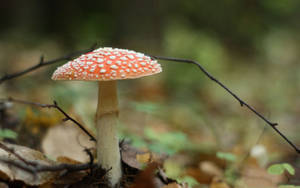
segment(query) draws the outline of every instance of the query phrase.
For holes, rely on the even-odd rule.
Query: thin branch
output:
[[[33,71],[41,67],[49,65],[60,62],[60,61],[69,60],[70,60],[77,56],[94,50],[96,46],[96,44],[94,44],[89,48],[87,49],[74,52],[71,53],[55,59],[47,61],[44,61],[44,57],[42,55],[39,62],[35,65],[24,70],[10,74],[6,74],[0,78],[0,84],[1,84],[6,81],[21,76],[25,74]]]
[[[29,162],[22,157],[17,153],[14,151],[14,149],[8,147],[1,142],[0,143],[0,149],[1,147],[4,151],[8,151],[7,152],[12,154],[13,155],[18,159],[27,165],[33,165],[33,164]]]
[[[12,102],[24,104],[31,105],[43,108],[54,108],[56,109],[64,115],[66,117],[62,120],[64,121],[68,121],[69,120],[73,122],[75,124],[90,137],[90,140],[95,141],[96,141],[96,138],[90,133],[86,130],[84,126],[79,123],[79,122],[74,119],[69,115],[60,107],[58,105],[56,101],[53,101],[53,104],[45,104],[34,102],[26,101],[17,99],[9,98],[8,97],[7,101]]]
[[[34,174],[42,172],[47,172],[51,171],[53,172],[58,171],[67,170],[68,172],[85,170],[93,168],[97,166],[96,164],[91,164],[90,162],[82,164],[66,164],[66,163],[55,165],[46,165],[37,163],[33,161],[29,161],[29,162],[34,165],[28,165],[22,161],[18,160],[9,159],[4,157],[0,157],[0,161],[9,165],[11,165],[21,169],[30,173]]]
[[[41,164],[34,161],[27,160],[17,153],[16,153],[14,149],[7,146],[1,142],[0,143],[0,148],[16,157],[16,159],[10,159],[6,157],[0,157],[0,162],[6,163],[6,164],[14,166],[35,175],[40,172],[52,171],[52,172],[65,170],[65,173],[75,171],[79,171],[83,170],[92,169],[97,166],[97,165],[93,163],[94,159],[93,155],[92,154],[89,149],[85,149],[84,151],[89,155],[90,159],[91,160],[87,163],[81,164],[68,164],[64,163],[56,165],[51,165]]]
[[[234,93],[231,90],[218,80],[209,73],[196,61],[191,60],[187,59],[175,58],[171,57],[153,56],[151,56],[152,58],[157,59],[169,61],[179,62],[184,63],[193,64],[197,66],[208,78],[216,83],[230,94],[239,102],[241,106],[245,106],[251,111],[265,122],[282,137],[290,146],[294,148],[297,153],[300,153],[300,149],[292,142],[282,133],[278,130],[276,126],[278,125],[278,123],[274,123],[270,121],[261,114],[258,112],[251,106],[245,102]]]

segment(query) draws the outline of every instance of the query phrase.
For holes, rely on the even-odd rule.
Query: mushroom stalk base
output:
[[[99,82],[99,86],[98,103],[96,117],[97,141],[97,155],[98,163],[103,169],[109,170],[107,176],[112,186],[113,187],[118,184],[120,179],[122,175],[120,155],[119,144],[117,134],[118,109],[117,90],[117,81],[103,81]]]

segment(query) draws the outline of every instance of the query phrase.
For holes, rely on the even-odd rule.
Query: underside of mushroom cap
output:
[[[133,79],[145,76],[156,74],[161,72],[162,70],[161,66],[156,60],[152,60],[149,56],[133,51],[124,49],[112,48],[104,47],[106,48],[100,48],[88,53],[81,56],[73,60],[68,62],[62,66],[57,68],[57,70],[53,73],[52,78],[54,80],[74,80],[97,81],[119,80],[126,79]]]

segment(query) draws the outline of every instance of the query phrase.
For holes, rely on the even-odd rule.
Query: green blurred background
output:
[[[9,73],[24,69],[37,63],[42,54],[47,61],[76,50],[88,48],[97,41],[98,47],[107,46],[130,49],[149,54],[184,58],[196,60],[217,78],[223,82],[239,96],[273,121],[278,122],[283,133],[300,146],[299,126],[300,118],[300,34],[300,0],[231,0],[215,1],[193,0],[184,1],[174,0],[146,0],[124,1],[120,0],[102,1],[37,1],[20,1],[12,0],[0,2],[0,74]],[[149,148],[154,151],[167,153],[171,155],[182,153],[189,156],[196,152],[229,151],[244,156],[255,144],[262,144],[270,155],[269,162],[296,154],[283,140],[268,127],[260,139],[259,137],[266,125],[246,109],[240,108],[239,103],[200,72],[196,67],[192,65],[160,61],[164,70],[161,74],[136,80],[119,81],[120,107],[120,136],[131,139],[135,146]],[[92,128],[96,102],[97,89],[95,83],[77,82],[55,82],[50,79],[52,72],[62,63],[42,68],[37,71],[4,83],[0,87],[1,98],[10,96],[23,99],[48,103],[55,99],[66,109],[79,116],[83,122]]]

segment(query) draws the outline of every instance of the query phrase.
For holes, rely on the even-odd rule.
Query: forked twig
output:
[[[79,123],[79,122],[74,119],[69,115],[60,107],[58,105],[56,101],[53,101],[53,104],[45,104],[34,102],[26,101],[17,99],[9,98],[8,97],[7,101],[12,102],[24,104],[31,105],[43,108],[54,108],[56,109],[64,115],[66,117],[62,120],[64,121],[68,121],[69,120],[73,122],[75,124],[90,137],[90,140],[95,141],[96,141],[96,138],[90,133],[86,130],[84,126]]]
[[[10,74],[6,74],[0,78],[0,84],[1,84],[5,81],[10,80],[17,77],[21,76],[25,74],[33,71],[39,68],[44,66],[49,65],[60,62],[61,61],[66,60],[70,60],[77,56],[91,51],[94,50],[97,44],[93,44],[90,48],[87,49],[74,52],[71,53],[55,59],[47,61],[44,61],[44,57],[42,56],[40,57],[40,61],[35,65],[24,70],[14,73]]]
[[[245,106],[251,111],[255,114],[265,122],[282,137],[291,147],[293,147],[298,154],[300,153],[300,149],[292,142],[282,133],[278,130],[276,126],[279,124],[277,123],[273,123],[266,118],[261,114],[258,112],[251,106],[245,102],[234,93],[231,90],[218,80],[209,73],[208,73],[204,67],[200,65],[197,61],[189,60],[190,59],[175,58],[171,57],[155,56],[151,56],[152,58],[157,59],[169,61],[179,62],[184,63],[193,64],[197,66],[208,78],[216,83],[230,94],[239,102],[241,106]]]
[[[50,165],[38,163],[36,161],[28,160],[22,157],[20,154],[16,153],[14,149],[7,146],[4,143],[0,142],[0,148],[16,157],[16,159],[10,159],[6,157],[0,157],[0,162],[2,162],[8,165],[11,165],[35,175],[41,172],[52,171],[52,172],[65,170],[68,172],[85,170],[90,169],[91,169],[97,166],[93,163],[94,159],[92,155],[88,149],[83,150],[89,155],[90,159],[91,160],[87,163],[81,164],[69,164],[65,163],[54,165]]]
[[[9,158],[0,157],[0,162],[6,163],[6,164],[14,166],[30,173],[34,174],[42,172],[47,172],[51,171],[53,172],[58,171],[67,170],[68,172],[85,170],[90,169],[97,166],[96,164],[91,164],[90,162],[82,164],[66,164],[66,163],[55,165],[50,165],[40,164],[34,161],[27,161],[32,165],[28,165],[22,161],[18,160],[8,159]]]

